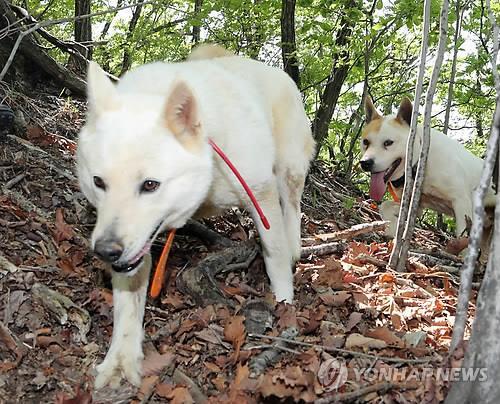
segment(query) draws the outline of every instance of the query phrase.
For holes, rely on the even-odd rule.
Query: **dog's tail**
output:
[[[190,61],[195,60],[211,59],[230,56],[234,56],[234,53],[230,51],[219,45],[211,44],[203,44],[196,47],[186,59]]]

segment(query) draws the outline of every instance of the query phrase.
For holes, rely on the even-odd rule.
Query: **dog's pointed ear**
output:
[[[374,120],[382,118],[381,117],[381,116],[377,111],[373,104],[372,98],[368,95],[365,98],[364,102],[365,112],[365,117],[366,123],[369,123]]]
[[[107,76],[106,74],[96,62],[89,62],[87,77],[87,86],[88,108],[90,115],[94,114],[95,115],[100,112],[116,108],[118,104],[118,99],[115,86]]]
[[[398,110],[396,118],[400,123],[404,124],[406,123],[409,127],[411,124],[411,120],[413,108],[411,101],[406,97],[404,97],[401,102]]]
[[[165,107],[165,123],[167,127],[182,145],[189,148],[196,144],[201,142],[199,117],[197,103],[194,95],[189,87],[183,81],[177,81],[173,86]]]

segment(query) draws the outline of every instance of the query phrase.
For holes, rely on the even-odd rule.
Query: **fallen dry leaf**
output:
[[[368,348],[381,349],[387,347],[387,343],[384,341],[378,339],[366,337],[362,335],[357,333],[353,333],[348,336],[345,345],[346,349],[351,349],[357,347],[364,348]]]
[[[194,401],[190,393],[188,388],[183,386],[175,387],[167,384],[161,383],[156,388],[156,394],[164,398],[169,399],[171,404],[194,404]]]
[[[71,398],[67,398],[65,394],[61,393],[59,393],[56,397],[56,404],[91,404],[93,400],[92,398],[92,394],[90,392],[86,391],[80,389],[80,387],[77,387],[75,396]]]
[[[65,240],[70,240],[74,235],[74,231],[72,227],[65,222],[64,217],[63,209],[57,207],[55,217],[55,226],[54,237],[57,243],[59,243]]]
[[[143,362],[143,376],[149,376],[156,375],[160,374],[163,369],[173,364],[177,355],[169,352],[162,354],[154,351],[147,355]]]
[[[244,316],[232,316],[226,324],[224,331],[224,336],[225,340],[232,343],[234,350],[234,355],[232,358],[232,362],[235,363],[238,359],[241,347],[246,337],[246,333],[244,323]]]
[[[390,330],[386,327],[377,327],[376,329],[370,330],[365,333],[365,336],[376,339],[385,341],[388,346],[402,348],[406,345],[403,340],[397,336]]]

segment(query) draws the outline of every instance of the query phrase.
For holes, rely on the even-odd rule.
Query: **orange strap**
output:
[[[173,243],[174,238],[175,234],[175,229],[171,229],[169,233],[163,249],[159,260],[155,269],[150,289],[150,296],[153,298],[157,298],[160,294],[164,281],[166,270],[166,266],[170,250]]]
[[[394,201],[398,203],[400,202],[400,199],[397,194],[391,182],[389,180],[388,185],[388,190]]]

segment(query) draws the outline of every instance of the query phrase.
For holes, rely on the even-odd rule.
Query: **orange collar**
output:
[[[400,198],[398,196],[394,187],[390,181],[388,183],[388,190],[394,201],[398,203],[400,202]]]

